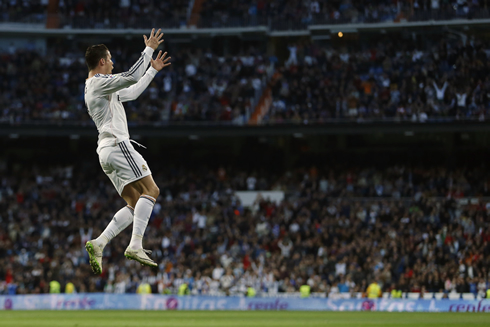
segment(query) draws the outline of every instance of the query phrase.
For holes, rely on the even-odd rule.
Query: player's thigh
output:
[[[159,194],[159,190],[151,175],[151,171],[146,161],[140,153],[136,151],[131,143],[127,140],[119,143],[120,150],[124,158],[120,156],[118,162],[118,167],[117,172],[126,175],[122,179],[126,180],[128,185],[129,185],[141,195],[144,194],[157,198]]]
[[[118,143],[117,148],[113,152],[111,156],[111,163],[114,168],[121,179],[125,180],[129,184],[133,182],[141,179],[149,175],[151,175],[151,171],[146,161],[140,153],[136,151],[131,143],[127,140]]]
[[[130,184],[135,190],[141,194],[144,194],[149,195],[155,198],[158,197],[159,193],[159,189],[154,180],[151,174],[147,176],[133,182]]]
[[[130,142],[126,140],[112,147],[106,147],[101,150],[99,154],[99,160],[103,170],[110,179],[114,185],[119,194],[129,205],[134,206],[141,194],[146,194],[156,198],[158,195],[158,189],[151,176],[151,172],[146,161],[134,148]]]
[[[117,157],[117,152],[115,156],[114,153],[118,151],[118,149],[114,147],[104,147],[99,153],[99,162],[104,172],[111,181],[118,192],[120,196],[125,185],[125,180],[119,175],[117,170],[114,166],[114,158]]]

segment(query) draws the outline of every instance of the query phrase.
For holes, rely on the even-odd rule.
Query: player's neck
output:
[[[100,69],[94,69],[90,71],[89,72],[87,80],[88,79],[89,79],[93,77],[97,74],[106,74],[105,72]]]

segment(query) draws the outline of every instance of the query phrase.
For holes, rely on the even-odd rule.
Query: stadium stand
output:
[[[315,123],[338,119],[349,119],[360,121],[366,119],[392,119],[396,121],[417,121],[421,122],[443,120],[447,118],[485,120],[489,103],[487,96],[490,85],[488,81],[486,45],[477,40],[472,40],[463,45],[462,41],[443,39],[436,43],[428,41],[424,48],[413,43],[393,40],[358,51],[350,51],[340,48],[322,48],[310,43],[291,44],[289,47],[290,55],[281,71],[282,76],[273,88],[273,100],[270,113],[264,117],[264,121],[278,123],[290,121]]]
[[[19,1],[13,0],[15,1],[0,1],[0,23],[7,22],[34,23],[44,23],[46,19],[46,14],[48,2],[47,0],[41,0]]]
[[[239,56],[230,56],[218,57],[210,51],[188,51],[184,49],[172,55],[172,66],[161,73],[154,79],[153,83],[137,101],[126,104],[128,119],[134,123],[142,122],[195,121],[219,121],[242,125],[246,123],[260,96],[267,74],[275,68],[267,59],[251,51]],[[78,51],[66,48],[54,48],[44,57],[38,55],[36,51],[16,50],[1,55],[0,70],[2,74],[0,89],[2,96],[0,100],[2,111],[0,122],[13,123],[44,121],[48,122],[65,121],[76,121],[80,123],[91,123],[85,107],[83,97],[84,83],[87,73],[82,50]],[[111,52],[118,72],[128,69],[137,58],[138,52],[130,53],[128,48],[118,47]],[[33,80],[40,81],[35,88],[30,87]]]
[[[147,91],[136,101],[127,104],[129,120],[133,122],[210,122],[242,125],[248,123],[257,106],[265,86],[275,72],[279,77],[272,87],[271,104],[260,119],[260,124],[306,123],[313,124],[340,121],[390,121],[443,122],[459,120],[483,121],[488,118],[490,87],[487,50],[488,44],[471,37],[465,44],[460,39],[442,38],[436,45],[429,40],[420,45],[404,41],[381,44],[358,51],[347,51],[340,47],[322,47],[305,41],[289,45],[289,56],[282,66],[277,66],[275,57],[269,57],[253,48],[234,56],[216,56],[211,50],[184,48],[172,54],[174,64],[157,76]],[[85,121],[89,119],[83,104],[83,85],[85,70],[81,53],[68,48],[50,48],[46,57],[40,57],[33,51],[3,52],[0,68],[6,78],[0,86],[3,96],[0,100],[2,111],[0,122],[13,123],[36,121]],[[117,71],[128,69],[135,55],[128,48],[117,46],[112,53]],[[39,87],[27,92],[26,71],[30,79],[45,81]],[[60,92],[45,89],[44,85],[57,86]],[[51,68],[62,65],[62,71]],[[59,61],[53,59],[52,54],[59,56]],[[23,64],[30,61],[30,67]]]
[[[186,0],[157,1],[151,0],[135,1],[127,0],[97,1],[64,0],[59,3],[60,28],[77,28],[100,29],[115,28],[119,29],[128,28],[151,28],[156,26],[160,27],[175,28],[186,25],[190,1]]]
[[[286,172],[276,179],[270,179],[270,174],[259,174],[223,169],[170,169],[154,175],[162,194],[153,212],[145,243],[160,264],[158,272],[140,268],[123,258],[122,253],[129,239],[128,231],[113,240],[105,250],[104,271],[100,277],[91,274],[83,244],[101,231],[111,216],[123,203],[96,165],[85,164],[44,169],[26,166],[17,168],[17,174],[3,175],[0,185],[1,232],[0,237],[0,291],[5,294],[48,293],[50,280],[57,280],[63,285],[71,281],[79,292],[99,292],[134,293],[141,282],[149,283],[153,293],[176,293],[182,283],[188,283],[191,294],[243,294],[250,285],[264,295],[287,293],[297,297],[299,286],[308,283],[313,291],[333,298],[362,296],[368,280],[377,274],[386,293],[395,288],[403,291],[408,298],[419,298],[421,293],[435,293],[459,298],[463,292],[482,297],[489,281],[490,230],[486,226],[490,204],[484,201],[464,201],[463,195],[483,195],[487,193],[488,174],[478,169],[446,171],[433,167],[429,169],[404,169],[400,166],[383,170],[360,170],[331,172],[304,168]],[[261,197],[250,207],[244,209],[234,191],[272,189],[285,191],[288,197],[281,203],[273,203]],[[370,197],[352,197],[358,194]]]
[[[61,0],[56,4],[54,13],[48,13],[48,0],[15,1],[0,1],[0,22],[35,23],[45,23],[49,15],[58,17],[58,28],[87,28],[91,29],[124,28],[150,28],[154,26],[178,28],[186,25],[190,0],[175,0],[162,2],[154,1],[148,1],[114,0],[110,1],[84,0]]]
[[[191,295],[245,295],[250,286],[262,297],[300,297],[299,287],[308,283],[314,296],[335,299],[364,298],[367,285],[376,277],[380,280],[384,299],[392,298],[395,290],[403,299],[482,299],[490,285],[490,179],[485,165],[469,167],[456,162],[456,155],[447,155],[447,164],[435,165],[431,153],[420,166],[406,164],[372,166],[364,158],[386,152],[373,160],[380,163],[391,156],[398,144],[387,142],[391,149],[371,139],[387,131],[375,125],[367,141],[352,151],[348,132],[318,141],[313,152],[320,154],[335,142],[336,152],[349,152],[354,164],[331,168],[314,159],[317,166],[303,164],[312,158],[302,132],[286,130],[278,139],[267,138],[284,126],[384,122],[383,128],[400,122],[431,123],[430,127],[449,126],[451,135],[431,135],[417,141],[436,150],[443,143],[447,154],[459,146],[469,145],[463,156],[484,160],[487,124],[479,124],[476,132],[470,128],[488,119],[490,106],[489,47],[483,28],[481,33],[464,24],[490,15],[482,1],[331,1],[263,0],[201,1],[175,0],[160,2],[152,0],[59,0],[53,25],[27,34],[47,46],[44,55],[32,45],[17,48],[13,41],[23,37],[11,29],[0,41],[0,129],[8,125],[0,158],[0,294],[48,294],[50,281],[59,281],[62,291],[73,284],[76,292],[136,293],[148,284],[153,294],[178,294],[185,283]],[[260,133],[234,134],[244,144],[270,143],[277,147],[263,158],[255,153],[241,162],[206,169],[207,160],[197,161],[193,167],[154,169],[154,177],[162,192],[153,211],[144,246],[154,251],[153,258],[160,264],[157,270],[142,268],[122,255],[129,241],[129,228],[105,247],[103,275],[92,275],[84,243],[99,234],[116,210],[125,205],[95,161],[71,157],[73,166],[57,163],[64,155],[58,148],[53,156],[42,154],[41,158],[56,163],[52,167],[31,165],[25,158],[36,150],[9,145],[17,139],[37,146],[37,136],[70,138],[70,147],[84,147],[94,129],[81,136],[65,128],[92,124],[84,106],[83,84],[87,74],[81,43],[107,39],[117,71],[126,71],[138,57],[138,51],[117,42],[128,30],[155,27],[178,29],[168,43],[173,66],[161,72],[137,101],[125,104],[131,128],[157,124],[151,151],[159,151],[165,125],[212,125],[263,124]],[[0,23],[43,24],[50,18],[47,1],[0,1]],[[382,39],[386,29],[360,33],[354,26],[376,23],[404,23],[428,21],[464,21],[453,29],[436,27],[422,37],[415,24]],[[221,145],[223,135],[193,148],[213,163],[241,149],[230,145],[218,155],[208,150]],[[278,203],[258,195],[251,206],[243,206],[238,191],[281,191],[286,198]],[[351,24],[352,40],[332,29],[311,33],[312,25]],[[172,158],[163,150],[148,162],[166,165]],[[302,162],[289,170],[276,168],[269,162],[284,160],[291,168],[294,157]],[[183,143],[199,136],[173,128]],[[262,170],[244,169],[248,161],[261,166]],[[251,32],[231,31],[233,27],[252,27]],[[29,131],[32,122],[46,129]],[[460,129],[459,121],[475,122]],[[241,49],[231,49],[238,38]],[[257,26],[268,27],[259,35]],[[19,156],[15,162],[9,157],[14,153]],[[104,34],[114,30],[118,36]]]
[[[355,0],[349,1],[334,1],[328,2],[313,0],[306,1],[288,0],[259,1],[241,0],[235,0],[232,6],[226,6],[218,0],[209,0],[204,3],[204,7],[201,16],[201,27],[219,27],[268,25],[277,30],[291,30],[306,29],[308,25],[323,24],[368,23],[431,20],[444,20],[460,18],[475,18],[488,17],[487,9],[483,9],[479,1],[468,2],[464,1],[451,3],[437,0],[429,2],[417,1],[411,2],[374,1],[368,2]]]
[[[58,28],[87,28],[92,29],[121,28],[146,28],[155,26],[177,28],[198,23],[198,27],[243,27],[264,25],[276,30],[291,30],[306,29],[309,25],[330,24],[394,22],[488,18],[489,14],[485,4],[478,0],[470,1],[448,1],[434,0],[430,1],[396,2],[381,0],[368,2],[356,0],[349,0],[326,2],[315,0],[302,1],[294,0],[253,0],[235,0],[230,3],[216,0],[199,1],[200,10],[194,13],[198,18],[191,18],[192,7],[196,1],[176,0],[161,2],[150,0],[115,0],[102,2],[94,0],[60,0],[56,7],[56,11],[49,15],[56,15],[59,20]],[[14,22],[39,23],[46,22],[48,0],[20,1],[0,1],[1,14],[0,21]]]

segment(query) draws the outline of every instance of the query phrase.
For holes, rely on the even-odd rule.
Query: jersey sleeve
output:
[[[132,101],[138,98],[141,94],[148,86],[151,82],[158,71],[152,67],[150,67],[143,76],[137,83],[119,91],[119,100],[122,102]]]
[[[93,77],[98,81],[97,85],[96,92],[102,95],[108,95],[116,92],[120,90],[128,87],[138,82],[145,72],[149,64],[154,51],[151,47],[146,47],[137,62],[126,72],[118,74],[113,74],[107,75],[101,74],[97,74]]]

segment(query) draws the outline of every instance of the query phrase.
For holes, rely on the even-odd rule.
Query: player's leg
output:
[[[128,185],[135,189],[140,194],[135,206],[135,213],[132,237],[130,247],[134,249],[142,248],[142,239],[156,200],[159,194],[159,190],[151,175],[149,175]]]
[[[134,224],[131,244],[125,252],[125,256],[146,265],[157,266],[147,255],[148,251],[143,250],[142,245],[142,238],[145,230],[156,199],[159,194],[159,190],[151,176],[151,172],[146,161],[134,148],[129,140],[125,140],[112,147],[107,147],[102,149],[99,154],[99,160],[104,171],[110,179],[118,192],[126,201],[130,206],[134,207],[134,214],[132,220]],[[127,227],[131,223],[129,219],[124,219],[121,224],[107,230],[107,234],[103,233],[109,239],[115,236],[123,227]],[[117,216],[115,224],[120,220]]]
[[[102,233],[96,240],[103,246],[105,245],[133,222],[134,214],[134,208],[137,201],[139,197],[139,193],[135,189],[129,185],[127,185],[122,192],[121,196],[125,201],[128,204],[116,213],[111,221],[106,228]]]
[[[151,175],[148,175],[128,185],[136,190],[140,195],[136,203],[134,213],[133,231],[131,241],[125,252],[125,256],[130,259],[136,260],[142,264],[150,266],[157,266],[157,264],[150,259],[143,250],[142,241],[153,207],[159,194],[159,190]]]
[[[128,186],[121,195],[127,203],[127,206],[123,207],[116,213],[103,232],[99,236],[98,238],[88,241],[85,246],[87,251],[89,254],[89,261],[93,271],[96,274],[102,274],[102,256],[104,247],[116,236],[133,222],[134,210],[134,206],[139,196],[138,192],[134,189]]]
[[[88,241],[85,246],[89,256],[89,261],[94,273],[99,275],[102,271],[102,258],[103,250],[107,243],[133,222],[134,208],[140,194],[135,189],[129,186],[125,188],[130,181],[139,177],[135,173],[134,168],[128,163],[127,156],[123,151],[119,145],[114,147],[107,147],[102,149],[99,154],[99,160],[102,168],[113,184],[116,189],[123,199],[127,202],[127,206],[120,209],[114,216],[106,228],[98,238]]]

